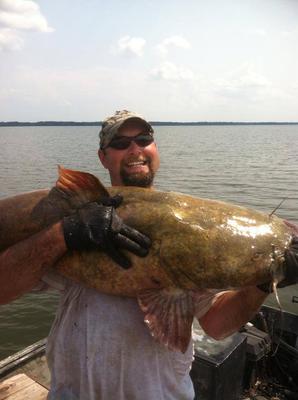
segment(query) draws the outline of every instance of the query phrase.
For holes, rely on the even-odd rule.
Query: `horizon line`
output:
[[[155,126],[162,125],[298,125],[298,121],[239,121],[149,121],[150,124]],[[57,126],[61,125],[68,126],[81,126],[98,126],[102,125],[102,121],[89,121],[53,120],[41,120],[39,121],[0,121],[0,127],[7,126]]]

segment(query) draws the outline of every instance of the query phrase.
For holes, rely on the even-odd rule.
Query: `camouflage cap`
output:
[[[119,129],[123,124],[125,122],[130,119],[134,119],[141,120],[148,129],[148,131],[151,135],[154,132],[152,127],[149,122],[148,122],[140,115],[130,111],[124,110],[116,111],[115,114],[107,118],[102,122],[102,126],[100,132],[99,131],[100,147],[101,149],[105,148],[118,133]]]

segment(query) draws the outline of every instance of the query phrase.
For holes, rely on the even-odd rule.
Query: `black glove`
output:
[[[101,198],[101,199],[100,203],[105,206],[110,206],[116,208],[120,206],[123,200],[123,197],[119,194],[112,197],[105,197]]]
[[[292,285],[298,283],[298,236],[294,236],[289,247],[285,252],[284,257],[285,260],[283,264],[284,275],[284,279],[278,283],[277,288],[281,288]],[[258,288],[266,293],[272,293],[272,282],[268,283],[257,285]]]
[[[298,236],[294,236],[291,243],[290,247],[285,252],[284,259],[285,257],[284,266],[284,273],[285,277],[284,278],[277,286],[281,288],[284,287],[298,283]]]
[[[63,219],[63,228],[66,245],[71,250],[87,250],[100,249],[104,251],[117,263],[125,269],[131,266],[130,260],[119,250],[120,248],[128,250],[139,256],[143,257],[147,255],[151,244],[150,239],[136,230],[124,224],[122,220],[117,214],[115,209],[121,202],[123,198],[115,196],[116,197],[104,200],[105,205],[94,203],[89,203],[72,215],[68,216]],[[114,203],[114,206],[109,205]]]

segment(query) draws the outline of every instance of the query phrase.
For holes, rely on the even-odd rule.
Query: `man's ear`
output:
[[[106,156],[104,150],[99,149],[98,152],[98,156],[104,168],[107,168],[106,161]]]

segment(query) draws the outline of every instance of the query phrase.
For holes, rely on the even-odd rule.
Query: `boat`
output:
[[[45,353],[46,341],[46,337],[20,351],[0,361],[0,400],[46,400],[50,384],[50,373],[47,365]]]
[[[196,394],[195,399],[204,400],[298,400],[298,315],[291,312],[282,311],[264,304],[253,320],[246,324],[240,331],[221,341],[216,341],[194,328],[195,357],[190,374],[193,380]],[[298,298],[294,295],[292,301],[298,303]]]
[[[206,400],[249,400],[253,399],[266,400],[289,400],[298,399],[298,315],[288,312],[284,312],[264,304],[254,319],[247,324],[241,331],[221,341],[216,341],[204,334],[199,325],[194,325],[194,338],[195,352],[193,364],[190,374],[193,381],[196,395],[195,399]],[[46,339],[42,339],[36,343],[0,361],[0,400],[42,400],[46,398],[50,384],[50,374],[47,366],[45,354]],[[298,299],[293,296],[293,301],[298,303]]]

